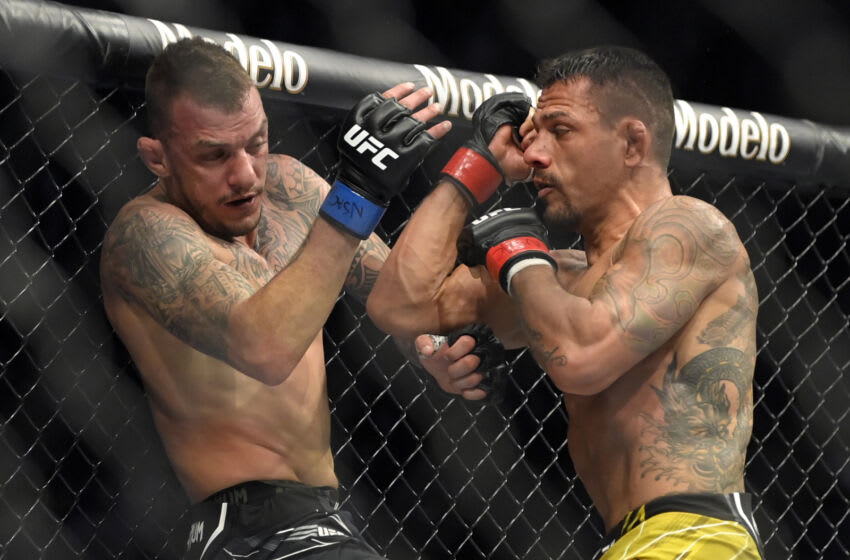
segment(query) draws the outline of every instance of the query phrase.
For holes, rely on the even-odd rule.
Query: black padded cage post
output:
[[[273,149],[298,157],[326,178],[334,176],[339,118],[361,96],[405,80],[431,85],[457,129],[417,172],[403,198],[394,201],[378,232],[392,243],[454,149],[462,141],[474,108],[488,95],[514,88],[535,97],[538,90],[526,79],[370,59],[263,39],[39,1],[5,0],[0,6],[0,545],[0,558],[176,558],[186,542],[182,526],[187,504],[154,431],[137,373],[103,313],[97,270],[103,233],[121,205],[154,182],[136,155],[135,140],[144,132],[143,74],[152,57],[170,41],[199,34],[227,47],[255,78],[270,117]],[[850,557],[850,375],[850,297],[848,292],[850,217],[850,131],[751,111],[676,100],[676,143],[669,173],[675,191],[710,201],[732,219],[750,255],[760,297],[753,439],[747,456],[747,487],[756,497],[756,517],[770,558],[831,559]],[[510,353],[513,367],[505,401],[488,408],[447,397],[402,358],[391,341],[371,324],[361,305],[341,296],[324,333],[333,429],[332,442],[345,502],[376,547],[392,558],[581,559],[594,555],[603,529],[565,451],[567,418],[559,395],[526,351]],[[530,204],[531,194],[522,187],[500,191],[499,203]],[[557,239],[565,247],[577,240]]]

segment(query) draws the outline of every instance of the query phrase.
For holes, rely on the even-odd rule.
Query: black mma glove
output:
[[[436,142],[435,138],[426,132],[427,124],[414,118],[411,111],[394,99],[386,99],[376,92],[366,96],[351,109],[344,122],[337,145],[341,156],[339,171],[331,190],[320,209],[322,216],[361,239],[367,239],[382,218],[391,198],[405,188],[410,176]]]
[[[470,353],[479,357],[480,363],[476,371],[485,376],[476,388],[484,390],[487,395],[484,400],[494,405],[503,399],[509,366],[505,357],[505,348],[489,327],[482,323],[475,323],[454,331],[447,336],[447,343],[452,346],[461,336],[466,335],[472,336],[476,340],[476,345]]]
[[[519,127],[527,117],[531,105],[528,97],[518,92],[507,92],[494,95],[483,102],[473,114],[473,136],[461,146],[441,171],[444,176],[449,179],[471,203],[473,207],[485,201],[495,192],[503,178],[503,173],[497,161],[489,149],[489,145],[498,129],[504,124],[508,124]]]
[[[557,269],[556,262],[549,252],[548,231],[533,210],[529,208],[504,208],[487,214],[465,226],[457,242],[458,256],[460,262],[469,266],[485,265],[490,273],[500,284],[510,296],[510,283],[513,275],[528,266],[544,264]]]

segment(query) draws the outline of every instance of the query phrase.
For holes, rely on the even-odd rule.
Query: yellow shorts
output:
[[[671,560],[679,558],[690,560],[760,560],[764,558],[762,544],[752,515],[751,495],[733,492],[733,494],[677,494],[656,499],[633,511],[606,536],[605,544],[600,552],[599,560]]]

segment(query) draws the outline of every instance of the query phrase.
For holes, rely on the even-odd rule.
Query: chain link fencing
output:
[[[185,542],[182,527],[187,504],[155,433],[137,371],[104,317],[98,278],[99,251],[106,228],[122,204],[152,184],[152,178],[136,155],[135,140],[143,133],[144,105],[139,90],[95,86],[84,81],[0,69],[0,454],[0,558],[101,559],[177,558]],[[504,401],[493,407],[451,399],[404,359],[389,338],[372,326],[360,303],[341,296],[324,331],[335,459],[346,509],[352,511],[369,539],[390,558],[580,559],[593,557],[603,530],[568,457],[565,438],[568,420],[558,393],[527,352],[511,351],[512,372]],[[746,479],[769,558],[834,559],[850,557],[850,376],[849,291],[850,185],[804,186],[769,178],[703,170],[674,158],[670,176],[675,192],[707,199],[732,219],[750,254],[760,296],[753,438],[748,453]],[[334,175],[338,114],[316,106],[266,99],[274,150],[296,156],[327,179]],[[402,198],[393,202],[378,231],[391,244],[455,146],[448,141],[429,157]],[[531,204],[531,194],[522,187],[501,193],[504,204]],[[568,238],[556,240],[563,247],[578,242]]]

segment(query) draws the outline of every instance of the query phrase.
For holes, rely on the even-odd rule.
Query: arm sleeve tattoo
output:
[[[113,224],[104,245],[103,258],[104,276],[126,300],[139,304],[162,326],[175,336],[198,350],[218,358],[224,358],[227,352],[226,337],[230,311],[236,303],[251,295],[253,288],[249,282],[235,270],[216,259],[201,230],[188,219],[143,207],[136,212],[120,215]]]
[[[591,298],[607,298],[627,343],[640,353],[647,353],[668,339],[691,318],[703,300],[729,273],[730,268],[739,256],[742,248],[732,225],[713,210],[693,207],[699,202],[688,199],[674,198],[638,219],[615,252],[611,269],[594,286]]]

